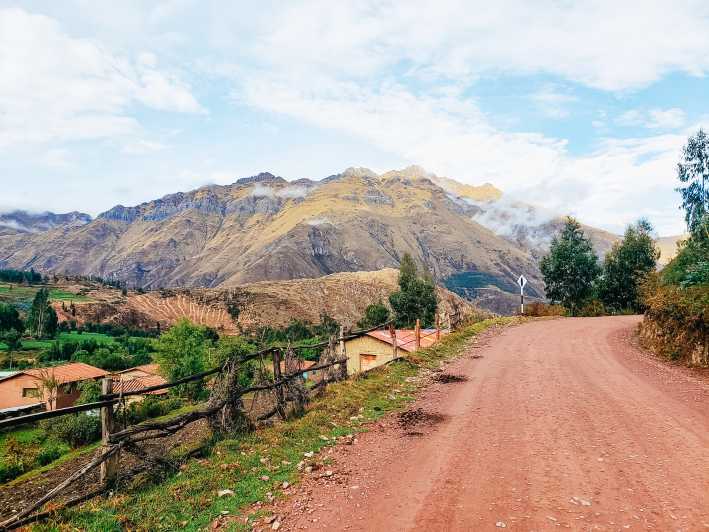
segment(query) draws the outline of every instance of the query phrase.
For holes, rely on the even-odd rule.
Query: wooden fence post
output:
[[[285,402],[285,396],[282,384],[275,387],[275,392],[277,404],[276,407],[282,419],[286,419]],[[280,381],[282,377],[281,366],[281,353],[279,349],[275,349],[273,352],[273,364],[274,382]]]
[[[440,316],[437,312],[436,314],[436,341],[439,341],[440,339]]]
[[[339,357],[346,360],[341,364],[341,373],[340,377],[345,380],[348,376],[348,364],[347,360],[346,347],[344,339],[344,326],[341,325],[339,331]]]
[[[421,343],[421,334],[420,323],[420,319],[416,319],[415,332],[415,342],[416,350],[420,349]]]
[[[114,408],[112,404],[101,408],[102,444],[102,452],[105,453],[110,449],[109,439],[111,434],[114,430]],[[109,486],[113,484],[117,477],[119,462],[119,453],[116,453],[100,465],[100,482]],[[102,395],[111,394],[113,391],[113,381],[111,377],[105,377],[102,381]]]
[[[392,339],[393,351],[393,358],[396,359],[398,358],[398,351],[396,334],[396,330],[393,324],[390,324],[390,335]]]

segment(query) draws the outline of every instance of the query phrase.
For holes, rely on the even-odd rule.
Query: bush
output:
[[[65,445],[63,445],[57,442],[51,442],[41,448],[35,459],[38,465],[43,466],[48,464],[56,460],[67,452],[68,450]]]
[[[4,459],[0,464],[0,483],[4,483],[9,481],[21,475],[24,471],[24,464],[11,459]]]
[[[183,401],[177,397],[172,397],[163,399],[153,396],[149,396],[140,401],[129,404],[125,413],[128,424],[136,424],[149,419],[162,416],[183,406]]]
[[[592,299],[584,304],[578,311],[576,316],[589,317],[594,317],[603,316],[607,314],[607,310],[604,305],[600,300],[596,299]]]
[[[59,441],[65,442],[73,448],[88,444],[100,439],[101,433],[101,424],[98,416],[85,413],[78,413],[47,420],[40,422],[42,429],[50,436]]]
[[[680,360],[693,365],[704,366],[709,365],[709,285],[688,286],[684,288],[673,285],[662,285],[654,279],[646,283],[645,291],[646,313],[640,330],[643,343],[656,352],[673,360]]]
[[[541,302],[534,302],[525,305],[525,315],[534,317],[553,316],[565,316],[568,312],[566,308],[561,305],[555,304],[548,304]]]

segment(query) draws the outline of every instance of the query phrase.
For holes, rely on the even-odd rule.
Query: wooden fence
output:
[[[322,391],[328,383],[347,378],[347,357],[345,351],[345,341],[359,337],[390,324],[386,323],[380,326],[346,335],[340,330],[339,336],[332,336],[329,341],[307,346],[274,346],[242,357],[229,359],[221,366],[168,383],[122,393],[113,393],[111,378],[103,379],[102,394],[96,402],[0,420],[0,429],[78,413],[101,409],[102,444],[100,452],[84,465],[33,503],[0,524],[0,530],[12,529],[46,517],[57,510],[78,504],[101,493],[114,484],[120,469],[120,454],[125,451],[144,460],[148,458],[147,453],[138,444],[169,436],[200,419],[207,419],[214,430],[226,432],[239,427],[250,427],[253,421],[263,421],[274,416],[285,419],[290,412],[303,410],[308,400]],[[114,405],[124,404],[126,397],[174,387],[209,378],[213,378],[209,400],[195,410],[160,421],[146,422],[120,428],[114,416]],[[96,469],[100,468],[99,484],[96,489],[70,500],[48,512],[34,513],[75,482]],[[274,407],[253,420],[249,419],[244,411],[242,399],[246,394],[272,391]],[[239,386],[239,377],[246,363],[258,360],[265,369],[268,355],[271,357],[272,373],[265,378],[263,372],[260,381],[244,388]],[[303,359],[296,354],[303,349],[324,349],[316,365],[304,368]],[[312,387],[305,386],[304,376],[315,375]],[[417,327],[416,342],[420,345],[420,328]],[[164,461],[159,457],[152,460]]]

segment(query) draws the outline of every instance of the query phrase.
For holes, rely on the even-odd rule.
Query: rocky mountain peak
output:
[[[280,184],[284,184],[288,182],[285,179],[279,176],[276,176],[269,172],[262,172],[254,176],[243,178],[238,179],[235,184],[240,186],[259,183]]]

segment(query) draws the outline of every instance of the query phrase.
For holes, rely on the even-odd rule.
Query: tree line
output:
[[[573,315],[598,315],[606,313],[642,313],[647,307],[647,298],[658,285],[676,285],[680,287],[706,286],[709,282],[709,136],[701,129],[689,138],[677,167],[677,175],[680,185],[676,189],[681,195],[689,237],[678,245],[677,254],[658,276],[656,272],[659,252],[655,244],[652,225],[645,218],[628,226],[622,239],[614,245],[601,262],[595,253],[591,241],[576,220],[568,217],[560,234],[552,240],[549,252],[540,263],[547,297],[551,302],[561,304]]]

